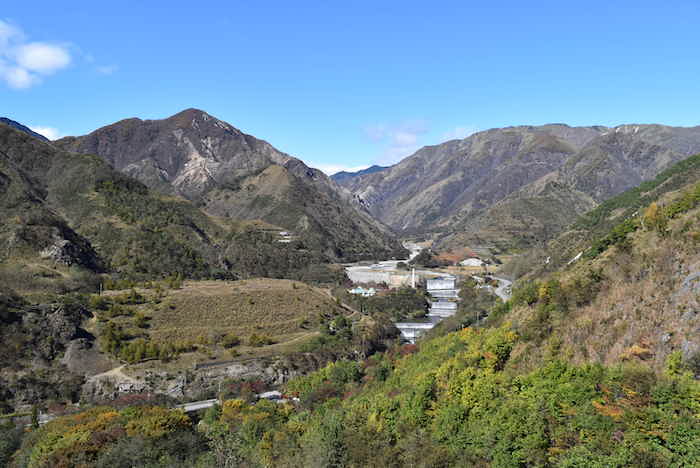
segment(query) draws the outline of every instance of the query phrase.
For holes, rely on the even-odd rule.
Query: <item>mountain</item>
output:
[[[24,295],[96,289],[98,280],[96,274],[107,273],[123,278],[143,280],[179,275],[188,278],[233,278],[255,276],[283,277],[304,279],[308,269],[329,261],[328,257],[298,241],[280,244],[276,233],[280,228],[267,224],[235,221],[208,215],[191,202],[181,198],[163,195],[149,189],[140,182],[116,170],[100,157],[69,152],[0,123],[0,215],[6,221],[0,227],[0,283]]]
[[[397,164],[379,172],[342,179],[337,181],[366,203],[371,213],[398,231],[409,234],[437,235],[440,246],[447,248],[469,244],[486,245],[506,249],[536,245],[553,236],[580,215],[604,200],[653,177],[672,164],[700,151],[700,127],[685,128],[656,125],[627,125],[611,128],[601,126],[571,127],[564,124],[550,124],[541,126],[525,126],[494,129],[474,134],[463,140],[452,140],[439,145],[425,147]]]
[[[381,171],[388,168],[385,166],[374,165],[362,170],[354,172],[341,171],[332,175],[331,179],[339,183],[341,183],[355,177],[364,175],[371,174]]]
[[[320,251],[331,258],[341,260],[384,257],[400,252],[401,248],[387,227],[375,221],[356,199],[320,171],[308,167],[301,161],[277,150],[268,143],[246,134],[200,110],[189,109],[163,120],[126,119],[99,129],[85,136],[63,138],[54,144],[71,152],[99,155],[117,169],[163,194],[180,196],[192,201],[212,215],[240,220],[262,220],[289,231],[311,249]]]
[[[30,135],[43,141],[49,141],[49,139],[42,135],[34,131],[22,124],[13,120],[4,117],[0,117],[0,123],[7,125]]]

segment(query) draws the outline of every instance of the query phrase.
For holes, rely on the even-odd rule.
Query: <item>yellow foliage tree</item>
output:
[[[666,215],[656,202],[652,202],[646,209],[643,216],[644,226],[649,230],[654,229],[662,235],[666,230],[668,220]]]

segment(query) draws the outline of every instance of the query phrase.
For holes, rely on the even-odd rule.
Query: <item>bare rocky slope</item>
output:
[[[64,138],[54,143],[59,147],[74,152],[99,155],[116,168],[162,193],[182,196],[196,203],[210,214],[242,220],[260,219],[289,230],[307,245],[333,258],[347,260],[390,256],[401,249],[389,229],[372,218],[360,202],[320,171],[306,166],[302,161],[279,151],[267,142],[243,133],[229,124],[196,109],[189,109],[163,120],[126,119],[99,129],[85,136]]]
[[[443,248],[468,244],[496,245],[502,248],[521,247],[536,245],[550,238],[580,215],[605,200],[654,176],[674,163],[700,151],[700,127],[684,128],[659,125],[624,125],[613,128],[600,126],[572,127],[562,124],[510,127],[480,132],[462,140],[452,140],[439,145],[425,147],[396,165],[374,173],[341,178],[337,181],[364,201],[375,216],[395,229],[405,233],[438,234]]]

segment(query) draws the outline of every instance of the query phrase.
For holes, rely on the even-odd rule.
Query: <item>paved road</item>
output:
[[[178,409],[182,409],[186,412],[190,412],[195,411],[202,409],[209,408],[219,403],[219,399],[212,399],[208,400],[205,400],[193,402],[185,403],[187,404],[178,405],[174,408]]]
[[[494,289],[494,293],[499,297],[505,302],[505,301],[509,300],[512,294],[512,281],[507,280],[502,278],[492,277],[499,282],[499,286]]]
[[[499,282],[498,287],[494,288],[490,286],[481,286],[492,291],[500,298],[505,302],[505,301],[509,300],[512,294],[512,281],[502,278],[491,276],[491,277]],[[480,281],[484,281],[482,277],[474,275],[471,276]]]

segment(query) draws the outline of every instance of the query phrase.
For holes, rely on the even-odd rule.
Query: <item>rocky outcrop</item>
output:
[[[238,360],[227,363],[212,363],[189,370],[183,370],[174,373],[154,370],[146,364],[131,367],[127,373],[123,368],[117,368],[107,372],[90,377],[82,388],[81,398],[85,401],[102,401],[116,399],[123,395],[137,393],[162,394],[177,398],[194,399],[217,395],[223,382],[240,381],[262,381],[268,386],[279,386],[296,377],[307,374],[323,366],[330,358],[307,353],[266,358]]]
[[[77,304],[70,305],[62,304],[43,304],[35,306],[28,307],[22,315],[22,331],[31,337],[31,352],[35,358],[51,361],[58,357],[60,353],[64,352],[68,344],[73,340],[81,338],[95,339],[81,328],[82,321],[91,316],[88,310]]]
[[[10,407],[50,400],[69,400],[77,402],[84,379],[82,369],[78,365],[73,367],[63,365],[61,359],[77,339],[86,342],[93,342],[93,337],[81,328],[81,324],[90,314],[79,304],[60,303],[28,305],[8,294],[0,294],[0,394],[0,398]]]

